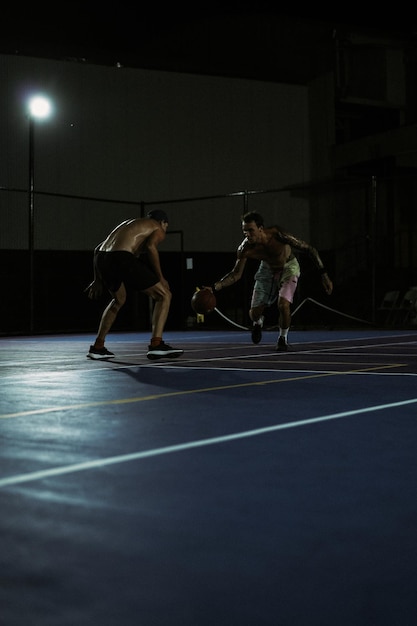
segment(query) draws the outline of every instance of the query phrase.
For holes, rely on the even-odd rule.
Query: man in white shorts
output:
[[[276,226],[265,228],[263,218],[259,213],[249,212],[242,216],[242,228],[245,238],[237,250],[237,259],[232,270],[221,279],[214,284],[214,292],[233,284],[241,278],[247,259],[257,259],[261,261],[256,274],[249,315],[253,323],[252,332],[252,339],[253,343],[259,343],[262,337],[262,329],[264,320],[263,311],[277,300],[279,315],[279,335],[276,347],[278,351],[286,351],[288,347],[288,334],[291,322],[291,306],[297,286],[300,273],[300,266],[292,250],[293,248],[308,254],[316,265],[321,275],[324,290],[329,296],[332,292],[333,286],[317,250],[309,244]]]

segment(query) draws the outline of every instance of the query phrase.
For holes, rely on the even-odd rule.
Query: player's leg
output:
[[[120,310],[126,301],[126,290],[124,284],[122,283],[117,291],[110,294],[112,295],[112,299],[103,312],[100,322],[97,336],[87,355],[89,358],[96,359],[110,358],[114,357],[114,354],[105,348],[105,340]]]
[[[183,350],[173,348],[163,341],[163,334],[170,307],[172,296],[171,291],[160,282],[159,282],[143,291],[152,298],[155,302],[152,315],[152,334],[147,356],[150,359],[156,359],[166,356],[171,358],[180,356],[183,352]]]
[[[279,335],[277,343],[277,351],[286,351],[288,348],[288,335],[291,324],[291,306],[298,283],[299,276],[295,274],[287,274],[283,273],[278,300],[279,322]]]
[[[282,351],[286,351],[288,346],[288,334],[291,323],[291,316],[290,303],[285,297],[279,296],[278,300],[279,322],[279,336],[277,344],[277,350]]]
[[[163,334],[167,318],[169,313],[172,297],[172,293],[168,288],[164,287],[162,283],[159,282],[143,291],[155,301],[152,317],[152,339],[162,341]]]
[[[249,316],[253,323],[251,333],[252,342],[257,344],[261,341],[262,335],[262,331],[264,320],[263,313],[266,305],[262,304],[259,304],[255,306],[251,306],[249,312]],[[252,301],[254,299],[252,295]]]
[[[263,314],[266,307],[272,303],[276,297],[277,291],[277,285],[270,267],[265,263],[262,260],[255,275],[255,281],[251,299],[251,303],[249,312],[249,316],[253,323],[251,331],[252,342],[257,344],[261,341],[264,318]]]

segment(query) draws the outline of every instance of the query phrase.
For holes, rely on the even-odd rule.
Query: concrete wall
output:
[[[54,114],[49,120],[35,123],[35,248],[39,250],[91,250],[120,220],[139,214],[140,202],[163,202],[174,199],[228,194],[243,190],[279,189],[309,181],[309,132],[307,91],[304,87],[245,80],[91,65],[82,63],[2,55],[0,60],[1,107],[0,126],[0,187],[19,191],[0,191],[0,249],[27,249],[28,201],[27,197],[29,125],[26,104],[29,94],[40,91],[50,96],[54,104]],[[171,229],[183,231],[186,248],[190,250],[227,251],[234,249],[241,239],[240,216],[244,208],[242,198],[176,203],[168,207]],[[249,208],[262,210],[267,222],[280,224],[301,237],[309,238],[309,212],[307,202],[283,193],[257,196]],[[41,194],[37,192],[94,198],[92,201]],[[173,236],[166,243],[167,248],[178,249],[178,243]]]

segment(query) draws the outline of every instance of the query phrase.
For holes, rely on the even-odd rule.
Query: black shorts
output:
[[[115,293],[120,287],[123,282],[127,288],[142,291],[158,283],[159,279],[145,263],[141,261],[131,253],[126,251],[116,251],[104,252],[100,251],[95,254],[94,261],[97,270],[102,279],[105,286],[110,292]]]

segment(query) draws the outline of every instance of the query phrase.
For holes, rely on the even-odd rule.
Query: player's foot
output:
[[[100,349],[93,347],[95,346],[90,346],[89,353],[88,351],[87,357],[91,359],[106,359],[113,358],[115,355],[104,347]]]
[[[148,352],[147,354],[147,358],[153,360],[165,357],[174,358],[178,357],[184,353],[184,351],[180,349],[175,349],[168,345],[163,342],[156,346],[149,346]]]
[[[257,344],[261,341],[262,337],[262,330],[264,318],[260,317],[258,321],[254,322],[251,333],[252,343]]]
[[[280,336],[277,343],[276,350],[279,351],[287,351],[288,349],[288,345],[286,340],[285,337]]]

